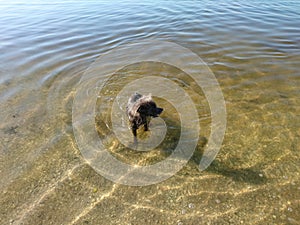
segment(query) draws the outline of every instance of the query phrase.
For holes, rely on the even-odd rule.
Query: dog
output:
[[[137,140],[137,130],[140,126],[144,126],[144,131],[148,131],[149,129],[149,123],[151,119],[157,117],[162,113],[163,109],[164,108],[159,108],[153,100],[151,94],[147,95],[142,95],[138,93],[134,93],[129,99],[128,102],[126,109],[127,116],[128,116],[132,132],[134,136],[134,141],[136,144]]]

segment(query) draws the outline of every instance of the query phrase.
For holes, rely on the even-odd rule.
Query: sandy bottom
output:
[[[227,129],[223,145],[217,157],[207,170],[200,172],[197,168],[204,147],[200,144],[193,156],[185,167],[171,178],[155,185],[140,187],[127,186],[111,182],[94,171],[86,162],[76,145],[72,127],[72,103],[75,85],[79,80],[81,73],[71,77],[59,76],[51,81],[51,86],[35,92],[24,90],[14,98],[2,103],[1,144],[1,169],[0,200],[1,224],[167,224],[300,224],[300,183],[299,126],[300,122],[299,109],[298,86],[270,82],[250,83],[235,79],[219,79],[226,100],[227,112]],[[144,165],[161,160],[168,156],[168,152],[162,151],[163,145],[160,150],[143,153],[112,147],[111,152],[114,156],[128,163]],[[199,113],[203,115],[201,136],[208,137],[210,118],[207,104],[204,102]],[[101,127],[101,119],[95,118],[100,138],[105,129]],[[12,81],[1,88],[9,89],[15,85]],[[171,113],[174,117],[168,122],[176,121],[176,115]],[[167,135],[176,135],[176,129]],[[276,90],[272,88],[276,84]]]

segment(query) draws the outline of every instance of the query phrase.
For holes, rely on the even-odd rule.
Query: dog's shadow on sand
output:
[[[261,170],[255,166],[247,168],[233,168],[227,165],[226,166],[226,161],[222,162],[219,160],[215,159],[209,166],[205,171],[216,174],[231,178],[234,181],[239,182],[243,182],[256,185],[259,185],[267,183],[267,178]],[[203,153],[205,150],[205,146],[198,145],[198,146],[193,155],[190,161],[198,166],[199,166]],[[233,159],[227,159],[233,161],[235,160]]]
[[[263,172],[258,169],[254,167],[246,168],[231,168],[226,165],[218,160],[214,160],[210,166],[206,169],[206,171],[217,174],[227,177],[231,178],[234,181],[239,182],[243,182],[256,185],[261,185],[267,183],[267,179]]]
[[[234,181],[239,182],[243,182],[256,185],[261,185],[267,183],[267,178],[262,171],[258,168],[259,165],[247,168],[234,168],[227,165],[226,161],[222,161],[215,159],[211,164],[205,171],[211,173],[218,174],[230,178]],[[200,135],[198,142],[197,148],[195,150],[189,162],[193,166],[199,167],[200,162],[204,152],[206,148],[207,141],[208,141],[206,137]],[[167,119],[167,123],[168,127],[174,127],[172,128],[180,127],[180,124],[176,121]],[[174,129],[174,132],[171,134],[178,137],[180,134],[180,129]],[[178,142],[174,141],[171,145],[173,150],[175,149]],[[162,146],[162,151],[166,151],[170,153],[168,149],[164,149],[164,146]],[[231,161],[238,161],[238,159],[231,159],[227,159]],[[230,162],[228,161],[228,165]]]

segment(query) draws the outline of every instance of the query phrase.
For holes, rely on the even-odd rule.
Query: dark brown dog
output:
[[[126,109],[127,115],[128,115],[132,131],[136,142],[137,130],[140,126],[144,125],[144,131],[148,131],[149,124],[151,117],[158,117],[160,113],[164,110],[162,108],[158,108],[152,98],[150,94],[148,95],[143,95],[136,93],[129,98],[129,100]]]

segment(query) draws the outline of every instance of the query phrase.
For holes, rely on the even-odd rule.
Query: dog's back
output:
[[[130,122],[132,122],[136,114],[139,107],[139,103],[138,105],[137,102],[142,96],[141,94],[137,93],[134,94],[129,98],[128,103],[126,107],[126,112],[129,118]]]
[[[140,116],[140,113],[138,111],[140,107],[153,102],[151,95],[152,94],[146,95],[142,95],[138,93],[135,93],[129,98],[128,103],[126,109],[127,115],[128,115],[130,120],[135,118],[132,117],[139,116]],[[156,108],[156,105],[155,106]]]
[[[132,95],[129,99],[128,104],[134,103],[139,99],[143,96],[142,95],[138,93],[136,93]]]

